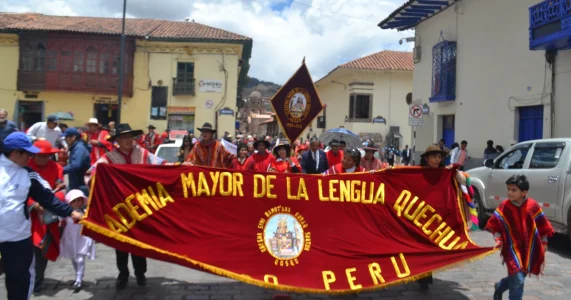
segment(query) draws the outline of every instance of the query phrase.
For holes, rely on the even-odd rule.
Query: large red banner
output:
[[[430,273],[490,254],[494,249],[480,247],[471,241],[466,228],[460,194],[452,169],[401,168],[382,172],[338,175],[264,174],[198,167],[115,165],[101,164],[94,179],[84,225],[84,234],[117,249],[225,276],[258,286],[296,292],[329,293],[344,293],[376,289],[420,278]]]

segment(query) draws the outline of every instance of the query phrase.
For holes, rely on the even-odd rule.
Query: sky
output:
[[[412,51],[412,44],[399,45],[398,40],[404,37],[414,36],[413,31],[400,32],[380,29],[377,24],[405,2],[405,0],[159,0],[127,0],[127,18],[149,18],[182,21],[187,18],[196,22],[244,35],[253,38],[253,47],[249,75],[258,79],[283,84],[299,66],[304,57],[314,80],[320,79],[340,64],[383,50]],[[0,12],[34,12],[55,15],[109,17],[122,17],[122,1],[118,0],[0,0]]]

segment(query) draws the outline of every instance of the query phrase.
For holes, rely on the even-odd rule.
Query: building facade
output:
[[[238,110],[238,121],[240,125],[238,131],[242,134],[254,134],[258,136],[265,136],[269,135],[273,137],[277,135],[279,130],[276,118],[269,99],[265,97],[258,91],[252,91],[248,98],[244,99],[244,106]]]
[[[408,124],[408,105],[406,101],[406,95],[412,91],[413,73],[413,67],[412,52],[383,51],[348,62],[337,67],[324,77],[314,82],[321,100],[326,106],[320,115],[314,121],[312,126],[306,130],[302,137],[306,138],[319,135],[329,129],[342,127],[358,134],[363,138],[373,139],[375,143],[381,143],[387,146],[391,145],[402,148],[406,145],[411,146],[412,139],[411,128]]]
[[[177,22],[143,19],[128,19],[126,23],[126,38],[121,123],[128,123],[134,128],[144,128],[151,124],[161,131],[168,129],[183,129],[192,131],[207,121],[217,127],[220,137],[225,131],[235,132],[236,97],[240,78],[246,76],[253,41],[247,37],[192,22]],[[96,117],[103,124],[116,120],[118,110],[119,60],[121,19],[81,17],[65,17],[36,14],[16,14],[2,13],[0,17],[0,92],[1,106],[6,109],[23,130],[52,113],[63,112],[73,114],[74,121],[65,121],[71,126],[82,126],[90,117]]]
[[[409,0],[379,24],[380,28],[403,30],[414,29],[415,55],[413,101],[419,104],[429,104],[430,111],[417,135],[419,147],[424,147],[443,138],[449,146],[453,142],[468,141],[473,159],[471,165],[475,166],[479,164],[488,139],[506,147],[513,139],[519,142],[533,139],[570,136],[567,129],[571,126],[571,119],[566,117],[566,113],[571,111],[571,102],[567,100],[571,87],[568,83],[571,78],[571,54],[568,40],[571,35],[564,24],[571,16],[571,4],[567,1],[510,0],[500,1],[489,0],[467,1],[441,0],[437,1]]]

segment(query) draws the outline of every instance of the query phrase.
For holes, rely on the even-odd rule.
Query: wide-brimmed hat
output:
[[[378,151],[378,148],[376,148],[373,142],[369,142],[366,144],[367,145],[361,148],[365,151],[371,151],[375,152]]]
[[[59,149],[55,148],[53,148],[50,142],[46,140],[38,140],[33,143],[33,146],[37,147],[40,151],[36,154],[54,154],[59,152]]]
[[[257,149],[259,144],[262,143],[264,143],[266,147],[266,148],[270,148],[270,146],[271,146],[269,141],[265,140],[258,140],[254,142],[253,146]]]
[[[447,154],[447,152],[442,150],[438,145],[432,145],[428,146],[423,154],[420,155],[423,157],[424,157],[430,154],[440,153],[442,156],[446,156]]]
[[[282,139],[278,139],[278,140],[272,151],[274,154],[274,155],[278,156],[278,150],[283,147],[284,148],[285,148],[288,155],[291,154],[291,146],[287,140]]]
[[[94,124],[100,126],[101,124],[99,123],[97,118],[90,118],[86,124]]]
[[[213,128],[212,124],[211,124],[207,122],[206,123],[205,122],[201,128],[196,128],[200,131],[203,132],[205,131],[216,132],[216,130],[217,129]]]
[[[125,135],[137,136],[143,134],[143,130],[132,130],[132,129],[129,124],[125,123],[126,124],[120,124],[116,127],[115,131],[115,135],[109,137],[108,140],[110,141],[114,141],[117,137]]]
[[[155,129],[157,128],[153,125],[148,125],[147,129]]]

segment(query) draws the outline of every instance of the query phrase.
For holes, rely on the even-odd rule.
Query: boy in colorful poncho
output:
[[[496,247],[501,249],[501,254],[508,270],[508,277],[504,278],[495,284],[494,300],[502,299],[502,294],[509,289],[509,300],[522,299],[524,288],[525,277],[529,274],[538,275],[542,272],[547,246],[547,238],[554,234],[553,228],[536,201],[528,197],[529,183],[525,175],[514,175],[507,180],[508,199],[503,201],[498,207],[488,222],[486,229],[492,232],[496,241]]]

